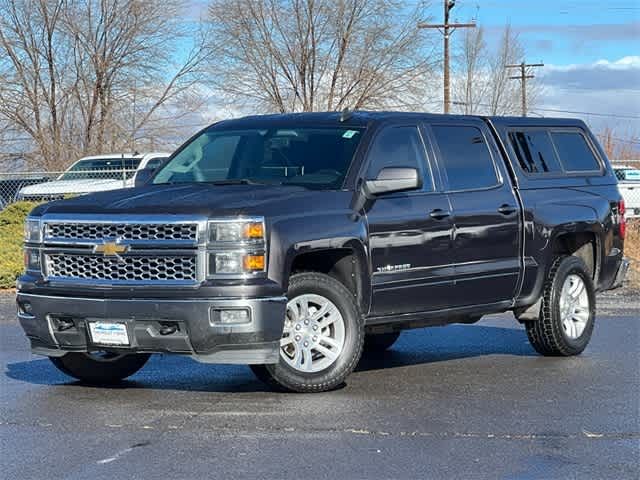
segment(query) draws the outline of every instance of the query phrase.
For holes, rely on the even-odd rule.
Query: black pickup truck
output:
[[[624,205],[606,155],[584,123],[578,120],[471,117],[387,112],[349,112],[253,116],[216,123],[193,136],[152,175],[139,174],[137,188],[98,193],[38,206],[26,220],[25,273],[18,279],[17,314],[35,353],[48,356],[58,368],[81,381],[105,384],[118,381],[140,370],[153,352],[184,354],[203,362],[250,364],[258,377],[282,389],[304,392],[325,391],[340,385],[357,364],[363,351],[373,353],[391,346],[403,329],[460,322],[472,324],[487,314],[510,311],[524,324],[533,347],[543,355],[571,356],[581,353],[591,338],[595,319],[595,292],[620,286],[629,264],[622,255],[625,230]]]

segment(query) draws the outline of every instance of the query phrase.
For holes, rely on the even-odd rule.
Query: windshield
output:
[[[340,189],[362,135],[362,129],[327,127],[293,127],[287,128],[232,130],[210,129],[200,134],[181,150],[159,172],[152,182],[156,184],[171,183],[241,183],[294,184],[316,189]]]
[[[94,179],[116,179],[121,180],[124,178],[128,179],[133,176],[140,162],[140,158],[126,158],[116,157],[112,158],[91,159],[81,160],[77,162],[58,179],[63,180]]]

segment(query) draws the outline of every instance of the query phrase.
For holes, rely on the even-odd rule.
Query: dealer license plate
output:
[[[128,333],[125,323],[103,322],[89,322],[89,327],[93,344],[110,345],[129,345]]]

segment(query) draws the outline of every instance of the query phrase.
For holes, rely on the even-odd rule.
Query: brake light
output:
[[[618,204],[618,216],[619,230],[620,236],[623,240],[625,238],[626,230],[626,222],[625,213],[626,209],[624,200],[620,200]]]

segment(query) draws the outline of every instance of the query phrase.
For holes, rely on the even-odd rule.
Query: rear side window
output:
[[[561,172],[562,169],[556,156],[552,142],[547,131],[541,130],[526,130],[522,131],[511,131],[509,134],[509,140],[515,152],[521,168],[526,172],[532,174]]]
[[[367,171],[367,179],[374,179],[384,167],[399,167],[416,168],[424,177],[424,190],[433,191],[433,182],[431,177],[423,143],[417,128],[413,126],[385,127],[375,138],[368,155],[369,159],[369,165]]]
[[[481,132],[477,127],[463,126],[437,126],[432,126],[444,168],[448,177],[449,189],[454,190],[469,190],[493,187],[499,184],[494,164],[489,149]]]
[[[583,135],[578,132],[552,132],[551,135],[564,168],[568,171],[593,171],[600,170],[600,165],[594,154]]]

